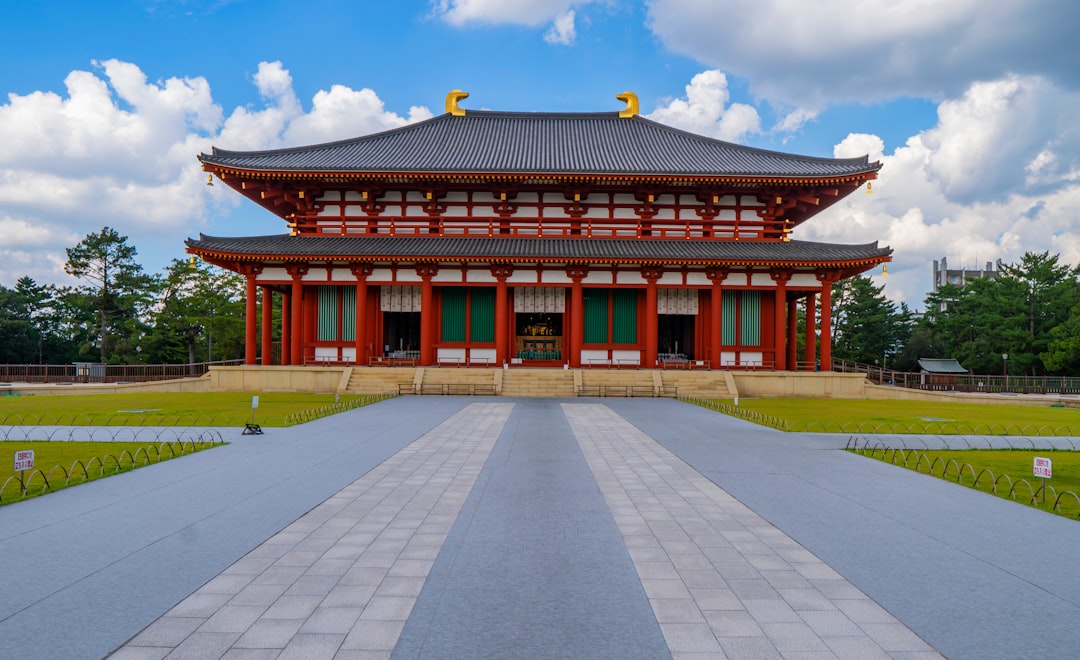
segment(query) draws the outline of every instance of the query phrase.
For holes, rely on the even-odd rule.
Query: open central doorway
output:
[[[383,312],[383,353],[384,357],[400,359],[415,359],[419,357],[421,322],[421,312]]]
[[[660,314],[658,318],[658,356],[660,360],[695,360],[694,349],[694,331],[696,323],[696,316],[692,315]]]
[[[545,312],[543,313],[519,313],[515,315],[515,357],[523,361],[563,361],[563,313]]]

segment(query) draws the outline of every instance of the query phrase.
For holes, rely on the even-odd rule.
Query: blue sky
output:
[[[622,107],[613,95],[627,89],[639,94],[643,113],[663,123],[743,144],[817,156],[869,155],[885,163],[874,195],[854,195],[800,228],[794,238],[851,243],[879,241],[896,249],[888,278],[876,275],[890,296],[919,308],[929,286],[931,259],[973,266],[1045,249],[1080,262],[1080,51],[1069,32],[1080,24],[1080,6],[1071,0],[951,0],[945,3],[916,0],[651,0],[636,2],[549,0],[422,0],[391,2],[208,0],[116,0],[104,2],[9,2],[0,8],[0,197],[0,283],[9,286],[25,274],[41,282],[66,282],[64,249],[107,224],[128,235],[151,273],[183,254],[183,238],[199,234],[236,235],[282,232],[283,223],[221,186],[206,189],[195,156],[211,147],[261,149],[352,137],[442,113],[445,92],[458,87],[471,93],[465,108],[537,111],[607,111]]]

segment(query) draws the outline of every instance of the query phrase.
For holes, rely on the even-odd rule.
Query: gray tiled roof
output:
[[[211,154],[200,154],[202,163],[255,171],[292,172],[319,172],[525,174],[531,173],[633,175],[836,177],[875,172],[881,164],[868,162],[868,158],[838,159],[808,157],[746,147],[671,128],[639,116],[620,118],[617,113],[518,113],[469,110],[465,116],[444,115],[388,131],[337,142],[286,149],[242,152],[214,148]]]
[[[781,263],[855,261],[886,257],[892,252],[889,247],[880,248],[877,244],[847,245],[800,241],[774,242],[699,240],[642,240],[577,238],[533,238],[363,237],[274,235],[250,237],[216,237],[201,235],[198,240],[188,239],[185,243],[194,251],[258,257],[278,255],[317,259],[445,259],[541,261],[594,260],[612,262],[666,261],[747,263],[768,261]]]

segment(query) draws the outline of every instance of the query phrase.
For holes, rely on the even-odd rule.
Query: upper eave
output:
[[[849,245],[800,241],[791,242],[600,239],[590,238],[385,237],[296,236],[286,234],[254,237],[216,237],[203,235],[186,241],[188,252],[212,260],[244,262],[333,262],[412,261],[510,263],[581,263],[702,265],[816,267],[872,266],[890,260],[891,248],[871,244]]]
[[[620,117],[618,113],[518,113],[469,110],[463,117],[447,114],[391,130],[332,143],[263,151],[229,151],[214,147],[211,153],[198,156],[204,168],[221,174],[265,179],[364,178],[410,177],[495,179],[532,177],[565,179],[579,177],[615,180],[643,180],[666,179],[755,183],[800,180],[852,181],[873,178],[881,165],[864,157],[848,159],[819,158],[751,148],[675,129],[639,116]]]

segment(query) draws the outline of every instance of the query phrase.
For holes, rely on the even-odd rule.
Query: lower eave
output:
[[[891,249],[876,244],[847,245],[801,241],[778,242],[699,240],[639,240],[580,238],[392,237],[291,236],[286,234],[254,237],[213,237],[204,235],[186,242],[188,252],[211,261],[230,261],[240,263],[299,262],[354,263],[388,262],[521,263],[579,264],[594,263],[702,266],[779,267],[871,267],[891,260]]]

